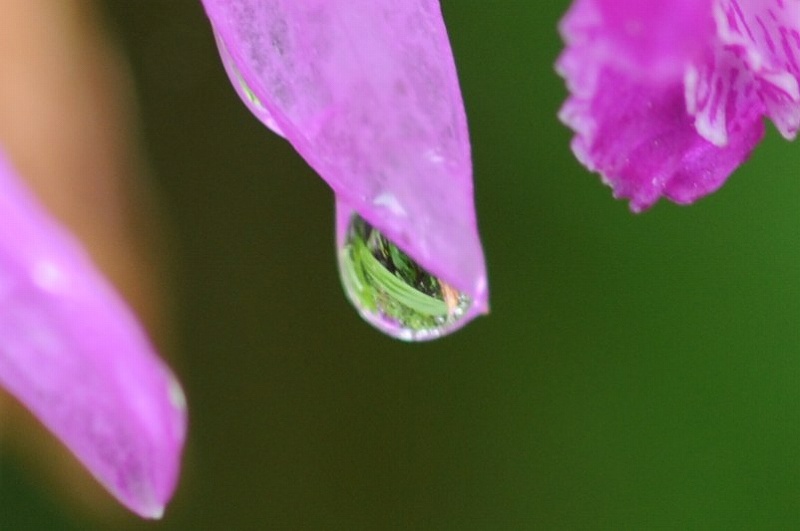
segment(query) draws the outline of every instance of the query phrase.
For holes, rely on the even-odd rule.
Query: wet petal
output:
[[[487,299],[484,259],[476,227],[467,125],[453,59],[438,3],[434,0],[393,1],[388,0],[203,0],[230,72],[237,71],[250,91],[267,112],[255,114],[274,130],[281,132],[344,202],[403,249],[430,272],[470,295],[479,310],[486,311]]]
[[[35,414],[76,456],[109,491],[134,512],[148,518],[159,518],[175,487],[186,426],[185,405],[181,388],[167,367],[157,357],[139,325],[120,298],[102,278],[78,244],[46,215],[18,181],[4,155],[0,152],[0,209],[4,221],[0,228],[0,383]]]

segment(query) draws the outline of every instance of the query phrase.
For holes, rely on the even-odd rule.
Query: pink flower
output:
[[[454,63],[437,0],[202,0],[215,32],[225,67],[237,91],[253,113],[269,128],[286,138],[336,193],[340,243],[353,211],[393,241],[424,268],[473,299],[470,317],[486,311],[488,294],[483,254],[476,226],[468,130]]]
[[[769,117],[783,136],[793,140],[800,126],[800,0],[575,0],[559,28],[567,45],[556,66],[566,80],[571,95],[559,113],[561,120],[576,132],[571,146],[578,159],[613,188],[615,196],[629,199],[634,212],[648,208],[663,195],[678,203],[687,204],[718,189],[726,179],[748,156],[764,134],[763,117]]]
[[[0,209],[3,221],[0,225],[0,384],[21,402],[70,449],[87,468],[124,505],[144,517],[159,518],[176,485],[186,425],[185,404],[181,388],[166,366],[158,359],[144,333],[122,300],[99,274],[77,242],[49,218],[20,183],[4,154],[0,151]]]

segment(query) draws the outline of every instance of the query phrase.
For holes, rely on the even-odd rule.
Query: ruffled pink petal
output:
[[[706,44],[714,34],[714,23],[711,13],[711,0],[577,0],[559,27],[568,45],[581,47],[583,54],[590,56],[594,62],[627,72],[630,76],[653,81],[671,81],[681,77],[687,65],[706,53]]]
[[[239,76],[265,111],[253,110],[271,129],[280,132],[333,189],[339,199],[380,230],[430,272],[472,297],[477,310],[487,310],[486,272],[476,224],[468,130],[454,63],[438,2],[434,0],[203,0],[233,82],[240,89]],[[253,109],[253,102],[244,91],[245,102]]]
[[[758,125],[765,110],[764,105],[751,73],[738,55],[730,50],[717,46],[706,61],[688,67],[684,82],[687,112],[694,117],[694,124],[699,135],[718,147],[723,148],[727,146],[732,136],[740,135],[747,129]]]
[[[605,182],[613,188],[616,197],[629,199],[633,211],[640,211],[649,207],[663,195],[678,203],[686,204],[718,189],[729,175],[747,156],[763,135],[763,127],[757,119],[742,135],[738,135],[724,148],[718,148],[696,133],[692,118],[685,110],[683,87],[679,82],[665,88],[633,83],[623,74],[607,70],[599,76],[593,96],[585,99],[571,98],[562,110],[560,118],[579,132],[572,141],[573,152],[589,169],[600,172]]]
[[[721,45],[738,55],[751,73],[765,107],[765,111],[785,138],[794,139],[800,126],[800,0],[718,0],[715,13]]]
[[[598,172],[614,190],[615,196],[630,199],[632,210],[639,211],[649,207],[663,195],[678,203],[689,203],[719,188],[728,176],[744,161],[763,135],[762,115],[764,104],[751,75],[738,54],[718,43],[712,16],[714,6],[708,1],[618,2],[610,0],[578,0],[562,22],[561,28],[567,47],[557,63],[558,72],[565,77],[571,95],[560,112],[560,118],[576,132],[572,145],[578,159],[590,169]]]
[[[159,518],[175,488],[186,427],[186,412],[182,390],[168,368],[157,357],[142,330],[125,304],[96,270],[80,246],[48,217],[19,183],[5,157],[0,152],[0,210],[3,222],[0,226],[0,384],[27,406],[76,456],[107,489],[131,510],[146,518]]]

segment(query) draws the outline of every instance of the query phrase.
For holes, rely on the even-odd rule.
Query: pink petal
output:
[[[663,88],[635,84],[619,73],[604,71],[597,83],[597,90],[593,97],[585,100],[573,98],[562,109],[561,117],[568,124],[578,123],[580,131],[571,144],[579,160],[593,170],[600,172],[619,198],[629,198],[634,212],[649,208],[662,194],[679,203],[689,203],[719,188],[726,178],[744,159],[763,134],[763,126],[758,121],[722,150],[696,134],[691,117],[685,111],[683,87],[679,84]],[[580,125],[581,121],[591,122],[590,126]]]
[[[694,117],[694,124],[699,135],[722,149],[728,145],[731,137],[742,134],[742,132],[760,122],[764,111],[764,106],[751,73],[746,67],[737,54],[726,48],[716,47],[713,53],[706,60],[688,68],[684,81],[687,112]]]
[[[339,203],[345,203],[401,247],[431,273],[471,296],[480,312],[487,309],[486,273],[474,210],[469,139],[465,115],[453,59],[438,3],[432,0],[202,0],[214,28],[228,72],[237,72],[266,111],[254,113],[274,130],[281,132],[336,193]],[[235,86],[240,86],[235,74],[231,76]]]
[[[678,0],[650,2],[599,0],[578,0],[560,26],[568,47],[557,62],[557,69],[567,82],[571,95],[560,112],[560,118],[577,133],[571,145],[578,159],[590,169],[599,172],[618,197],[629,198],[635,212],[648,208],[663,195],[679,203],[689,203],[717,189],[746,158],[764,134],[760,118],[764,107],[751,75],[737,54],[719,45],[712,20],[713,6],[709,1]]]
[[[710,0],[576,0],[560,25],[561,33],[568,45],[580,47],[583,55],[598,64],[604,64],[616,70],[625,71],[631,76],[652,81],[671,80],[682,77],[685,67],[697,58],[704,56],[706,43],[715,33]]]
[[[800,0],[719,0],[715,12],[721,44],[738,55],[756,80],[758,91],[764,103],[768,115],[785,138],[794,139],[800,126]]]
[[[159,518],[175,487],[186,426],[185,405],[181,388],[167,367],[157,357],[140,326],[120,298],[96,270],[77,242],[57,226],[19,183],[4,155],[0,152],[0,209],[3,219],[0,230],[0,383],[32,411],[118,500],[142,517]]]

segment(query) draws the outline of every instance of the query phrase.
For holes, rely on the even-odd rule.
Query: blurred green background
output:
[[[187,390],[192,420],[181,485],[162,522],[148,523],[127,515],[109,524],[63,506],[61,499],[5,454],[0,462],[1,529],[235,529],[315,530],[735,529],[798,528],[800,519],[800,151],[774,131],[720,192],[687,209],[664,203],[637,217],[573,159],[568,147],[569,133],[555,118],[566,91],[552,67],[561,45],[555,27],[568,2],[444,0],[443,6],[459,70],[471,128],[478,208],[490,275],[492,313],[453,336],[430,344],[408,345],[386,338],[361,321],[343,297],[335,264],[332,195],[287,143],[262,127],[238,99],[225,76],[200,2],[109,0],[100,4],[132,65],[141,106],[143,138],[175,244],[178,356],[174,364]]]

